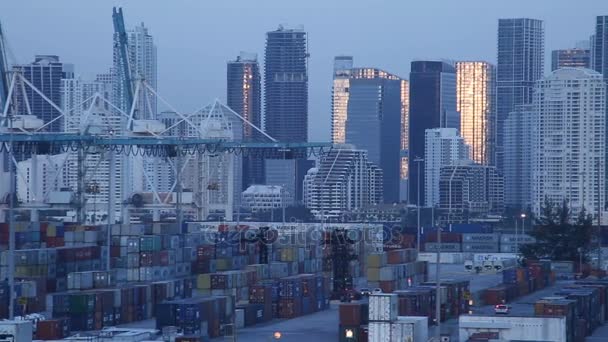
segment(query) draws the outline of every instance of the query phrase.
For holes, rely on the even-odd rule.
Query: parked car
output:
[[[494,312],[495,310],[495,314],[509,314],[510,310],[510,308],[508,305],[504,304],[498,304],[500,305],[495,305]]]
[[[374,294],[379,294],[383,293],[382,289],[378,288],[373,288],[375,289],[371,292]]]
[[[370,289],[368,288],[361,288],[359,291],[362,296],[369,296],[371,293]]]

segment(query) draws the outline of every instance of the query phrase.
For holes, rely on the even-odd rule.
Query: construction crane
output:
[[[8,91],[10,80],[8,74],[8,65],[6,55],[6,49],[5,45],[4,34],[1,23],[0,24],[0,110],[3,110],[5,105],[8,101],[7,99],[8,95]]]
[[[113,21],[114,31],[117,37],[115,41],[115,46],[119,52],[120,64],[121,65],[123,89],[125,98],[125,102],[129,105],[133,104],[134,94],[134,85],[131,76],[131,70],[129,62],[128,45],[128,37],[126,32],[122,8],[113,7]]]
[[[338,228],[339,229],[334,229],[326,234],[324,240],[321,242],[324,248],[329,248],[331,253],[329,258],[332,260],[333,283],[332,298],[337,299],[349,296],[354,289],[353,279],[349,265],[350,261],[357,259],[357,255],[353,252],[353,246],[355,241],[350,238],[346,229]]]

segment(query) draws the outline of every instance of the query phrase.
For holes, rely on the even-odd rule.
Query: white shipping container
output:
[[[395,341],[414,342],[414,333],[413,324],[408,322],[398,320],[392,323],[391,324],[391,341]]]
[[[573,273],[574,271],[574,263],[571,261],[552,261],[551,264],[551,270],[559,274],[562,273]]]
[[[368,329],[368,342],[392,342],[391,337],[391,323],[385,322],[369,322]]]
[[[397,318],[398,312],[398,296],[395,294],[375,294],[370,296],[369,301],[369,321],[381,321],[388,322],[393,321]]]
[[[428,342],[428,317],[406,316],[398,316],[398,322],[407,323],[412,325],[413,335],[413,342]]]
[[[519,340],[524,341],[544,341],[567,342],[567,330],[565,317],[499,316],[498,315],[486,316],[463,315],[459,317],[459,341],[467,341],[470,336],[478,332],[497,332],[501,341]]]
[[[389,267],[384,267],[380,268],[380,275],[379,280],[382,281],[392,281],[396,279],[395,274],[395,270],[393,266],[387,266]]]
[[[0,335],[4,335],[13,336],[13,341],[18,342],[22,342],[32,341],[32,336],[33,330],[32,321],[28,320],[18,321],[11,321],[7,320],[5,321],[0,321]]]
[[[235,312],[235,324],[237,329],[244,328],[244,309],[236,309]]]
[[[68,289],[75,290],[84,290],[93,288],[94,280],[94,272],[74,272],[68,274],[68,278],[67,281],[68,285]]]

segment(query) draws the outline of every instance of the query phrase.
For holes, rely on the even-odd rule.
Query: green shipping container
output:
[[[162,248],[162,241],[161,236],[155,235],[157,236],[144,236],[140,237],[140,251],[160,251]]]
[[[72,294],[69,298],[70,313],[86,313],[93,312],[95,308],[95,295],[89,294]]]

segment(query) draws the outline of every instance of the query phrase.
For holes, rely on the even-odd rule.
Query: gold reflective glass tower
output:
[[[489,63],[480,61],[463,61],[456,63],[457,75],[457,109],[460,113],[460,132],[465,142],[470,148],[470,158],[477,163],[484,165],[495,165],[495,157],[496,128],[495,105],[495,66]]]

